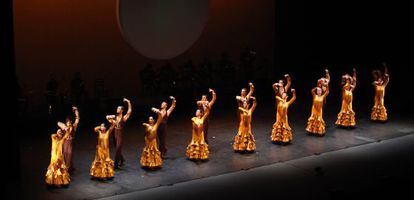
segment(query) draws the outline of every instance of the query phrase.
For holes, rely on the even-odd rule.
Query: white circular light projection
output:
[[[118,22],[124,39],[136,50],[144,56],[154,59],[167,59],[175,57],[181,54],[191,47],[197,40],[200,36],[208,20],[209,4],[209,0],[118,0]]]

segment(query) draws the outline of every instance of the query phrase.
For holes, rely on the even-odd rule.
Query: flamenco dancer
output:
[[[149,169],[156,169],[161,168],[162,164],[162,160],[161,153],[158,147],[157,132],[157,131],[162,119],[161,114],[162,116],[161,111],[155,108],[152,108],[152,111],[156,113],[158,116],[157,115],[157,119],[156,123],[154,119],[151,115],[148,120],[148,123],[143,123],[142,125],[144,126],[145,130],[145,146],[142,152],[140,162],[142,168]]]
[[[74,112],[75,116],[75,120],[72,124],[72,119],[68,116],[66,119],[66,124],[62,123],[58,123],[62,126],[59,127],[64,131],[65,135],[67,135],[67,139],[63,145],[63,153],[66,165],[69,171],[73,171],[74,169],[72,162],[73,148],[73,142],[72,144],[75,134],[76,130],[77,130],[80,119],[79,114],[77,107],[72,107],[72,111]],[[61,125],[66,125],[64,126]]]
[[[110,158],[109,143],[109,136],[112,132],[116,124],[115,121],[116,117],[113,115],[111,115],[106,117],[111,124],[108,130],[103,122],[100,126],[95,127],[94,130],[98,135],[98,142],[96,146],[96,151],[95,158],[92,164],[90,171],[90,176],[95,179],[102,180],[112,179],[114,176],[114,161]]]
[[[212,99],[209,101],[208,102],[207,95],[202,95],[202,96],[201,100],[197,101],[197,105],[201,112],[202,112],[202,116],[208,107],[210,107],[210,109],[215,102],[217,97],[215,92],[213,89],[209,89],[209,91],[212,95]],[[204,129],[204,135],[205,141],[208,145],[208,131],[209,117],[207,117],[204,122],[204,126],[203,131]]]
[[[240,120],[239,125],[238,132],[234,139],[233,147],[234,151],[239,152],[254,152],[256,148],[255,144],[255,140],[253,135],[251,131],[251,123],[253,111],[254,111],[257,105],[256,99],[255,97],[251,97],[249,98],[253,101],[253,105],[249,108],[249,103],[248,99],[243,101],[243,106],[240,106],[238,109],[240,113]]]
[[[324,136],[325,132],[325,122],[323,119],[323,109],[324,103],[326,98],[329,93],[329,78],[323,78],[322,78],[318,80],[318,83],[316,87],[312,89],[311,94],[312,92],[313,103],[312,108],[311,115],[308,119],[306,130],[309,134],[313,134],[319,136]],[[328,77],[329,77],[329,71],[325,69],[327,76]]]
[[[159,139],[159,146],[161,153],[161,157],[164,158],[165,158],[167,151],[166,143],[167,131],[167,125],[168,119],[170,115],[173,111],[176,106],[176,100],[173,96],[169,96],[172,101],[171,105],[167,110],[168,105],[167,102],[162,102],[161,104],[161,108],[159,109],[161,114],[161,122],[159,126],[157,131],[157,135]]]
[[[276,143],[287,144],[289,144],[292,140],[292,131],[290,125],[289,127],[288,118],[288,109],[291,104],[296,100],[296,93],[295,89],[291,89],[292,94],[292,98],[288,101],[288,96],[286,92],[282,93],[282,95],[278,96],[279,92],[280,91],[275,89],[275,95],[277,106],[277,110],[276,121],[273,125],[271,140]],[[277,87],[274,83],[274,88]]]
[[[115,164],[114,162],[115,169],[121,169],[121,168],[124,164],[125,160],[122,154],[122,150],[123,142],[122,137],[123,139],[123,130],[125,125],[131,114],[132,110],[132,106],[130,100],[129,100],[125,98],[122,100],[128,104],[128,109],[126,114],[125,115],[123,114],[124,110],[124,106],[118,106],[116,112],[115,118],[114,120],[115,126],[114,141],[116,149],[115,158]]]
[[[289,91],[291,84],[291,78],[289,74],[285,74],[284,76],[286,80],[286,84],[285,86],[285,81],[282,79],[279,80],[278,83],[273,84],[273,88],[275,92],[279,96],[281,97],[283,93],[287,93],[287,91]]]
[[[327,69],[325,69],[325,77],[320,78],[317,83],[317,87],[320,87],[322,89],[322,93],[326,93],[324,92],[328,89],[330,81],[330,77],[329,70]]]
[[[388,85],[389,81],[389,76],[387,68],[388,67],[384,64],[385,69],[383,75],[380,70],[375,70],[372,72],[374,79],[373,83],[372,83],[375,89],[374,105],[371,111],[371,120],[381,122],[386,122],[387,120],[387,110],[384,105],[384,99],[386,86]]]
[[[345,74],[342,78],[342,103],[341,110],[338,115],[336,123],[335,123],[337,127],[351,128],[355,127],[356,124],[355,119],[355,113],[353,110],[352,106],[353,96],[353,92],[356,86],[357,79],[356,76],[356,70],[354,67],[353,71],[353,75],[352,78],[349,74]]]
[[[63,152],[63,145],[66,141],[69,135],[63,133],[62,129],[58,129],[56,133],[51,135],[51,143],[52,141],[51,150],[51,156],[50,163],[47,170],[45,177],[45,181],[47,185],[52,186],[60,187],[69,185],[70,181],[70,176],[68,172],[68,169],[65,163]],[[65,127],[65,124],[59,122],[59,126]]]
[[[203,112],[199,109],[198,108],[195,114],[195,115],[196,116],[191,119],[192,123],[192,137],[191,141],[187,147],[186,154],[186,155],[190,160],[197,161],[203,161],[207,160],[209,156],[209,152],[208,145],[205,141],[204,130],[204,124],[210,112],[211,108],[209,105],[206,105],[204,109],[206,110]]]
[[[238,102],[238,107],[243,107],[243,105],[245,101],[249,101],[251,96],[252,96],[254,91],[254,87],[253,83],[250,82],[249,85],[249,91],[247,94],[247,90],[246,88],[242,88],[240,96],[236,96],[237,104]],[[240,121],[240,116],[242,115],[241,111],[239,111],[239,115],[238,116]]]

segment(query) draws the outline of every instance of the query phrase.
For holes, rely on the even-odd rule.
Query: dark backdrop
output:
[[[276,29],[275,50],[276,74],[279,78],[286,72],[292,73],[299,95],[309,96],[310,89],[315,83],[317,78],[324,74],[323,70],[325,65],[330,69],[332,80],[330,102],[339,110],[340,76],[345,73],[352,73],[352,67],[356,66],[358,73],[358,83],[354,99],[355,109],[366,111],[372,106],[373,94],[371,70],[377,68],[382,68],[381,63],[384,62],[388,63],[391,78],[386,97],[386,104],[388,108],[394,115],[404,112],[412,112],[413,95],[411,95],[411,76],[410,69],[413,63],[412,58],[412,34],[411,27],[413,15],[408,4],[401,1],[365,1],[349,0],[329,1],[325,0],[313,1],[300,0],[284,1],[279,0],[276,4]],[[310,104],[310,97],[302,100]]]

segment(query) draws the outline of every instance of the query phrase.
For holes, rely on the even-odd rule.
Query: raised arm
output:
[[[122,100],[128,104],[128,108],[127,112],[123,117],[123,121],[126,122],[129,118],[132,112],[132,106],[130,100],[129,100],[125,98]]]
[[[203,106],[204,101],[199,100],[198,102],[197,100],[197,106]]]
[[[161,113],[159,109],[152,107],[151,110],[152,111],[157,114],[160,114]]]
[[[80,120],[78,108],[77,110],[77,107],[72,107],[72,109],[75,115],[75,120],[73,124],[74,130],[76,131]]]
[[[172,112],[176,106],[176,99],[172,96],[170,96],[170,98],[172,101],[172,103],[170,107],[167,111],[167,116],[169,116]]]
[[[100,126],[96,126],[94,129],[94,132],[98,133],[98,132],[100,128]]]
[[[57,125],[62,131],[66,131],[67,130],[67,126],[62,122],[58,122]]]
[[[246,99],[249,99],[251,95],[253,95],[254,90],[254,86],[253,83],[250,82],[249,85],[249,91],[247,95],[246,94]]]
[[[326,78],[328,85],[330,81],[330,74],[328,69],[325,69],[325,80]]]
[[[112,122],[108,130],[109,135],[111,132],[112,134],[113,129],[114,129],[116,124],[114,120],[113,123]]]
[[[143,126],[146,128],[148,128],[150,125],[147,123],[142,123],[142,127]]]
[[[289,91],[289,89],[291,85],[291,78],[289,74],[285,74],[285,77],[287,82],[284,89],[285,89],[285,92]]]
[[[236,96],[236,100],[238,101],[242,101],[242,97],[240,96]]]
[[[330,90],[329,91],[329,87],[326,87],[326,91],[324,92],[322,96],[325,97],[329,94]]]
[[[314,87],[311,91],[312,96],[316,96],[317,94],[316,93],[317,87]]]
[[[157,115],[157,120],[155,124],[156,129],[157,128],[161,122],[162,121],[161,112],[158,112]]]
[[[215,91],[213,89],[209,89],[209,90],[212,94],[212,97],[211,102],[210,100],[208,107],[209,105],[209,109],[211,109],[211,108],[214,104],[215,103],[217,98],[216,95]]]
[[[388,85],[389,81],[390,77],[389,79],[389,74],[387,73],[385,74],[384,75],[384,81],[383,85],[386,86]]]
[[[202,118],[203,122],[205,119],[206,118],[207,118],[210,113],[210,111],[211,107],[207,106],[205,110],[204,114]]]
[[[356,70],[357,69],[353,68],[353,79],[352,83],[353,87],[356,87],[357,77]]]
[[[249,111],[251,113],[254,111],[257,105],[257,102],[255,97],[252,97],[253,101],[253,104]]]
[[[291,89],[291,91],[293,96],[292,97],[288,102],[289,106],[290,105],[296,100],[296,93],[295,89]]]
[[[278,84],[276,83],[275,82],[272,86],[274,91],[277,96],[279,92],[278,89]]]

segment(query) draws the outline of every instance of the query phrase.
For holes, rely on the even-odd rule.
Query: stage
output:
[[[179,184],[184,185],[196,180],[201,183],[205,180],[214,186],[214,181],[221,178],[217,175],[231,176],[235,185],[241,180],[248,181],[241,177],[250,171],[265,169],[275,165],[280,166],[271,174],[277,182],[279,175],[282,181],[290,177],[282,172],[284,163],[295,162],[294,168],[312,167],[306,164],[301,165],[301,160],[312,158],[320,159],[328,154],[355,148],[359,146],[373,145],[395,139],[393,145],[398,147],[398,139],[409,136],[414,133],[414,118],[397,115],[390,115],[390,120],[386,123],[376,123],[369,121],[367,113],[357,113],[357,127],[353,129],[342,129],[333,127],[336,117],[336,109],[331,109],[325,117],[327,132],[325,138],[306,135],[305,128],[308,112],[292,112],[289,117],[290,124],[293,130],[293,144],[281,146],[271,143],[270,138],[271,129],[274,122],[274,108],[270,106],[259,106],[253,116],[252,130],[256,140],[257,152],[250,154],[241,154],[233,152],[232,144],[238,125],[236,113],[220,111],[214,108],[210,120],[209,136],[210,158],[207,162],[194,162],[187,160],[185,153],[186,147],[191,138],[191,127],[190,116],[178,115],[172,115],[169,120],[168,129],[168,153],[161,169],[156,171],[146,171],[140,167],[139,161],[144,141],[144,130],[140,125],[142,121],[132,118],[128,121],[124,137],[124,146],[123,153],[126,160],[126,164],[121,171],[117,169],[114,180],[103,182],[91,180],[89,174],[90,167],[95,154],[96,134],[92,132],[92,128],[83,127],[77,134],[74,140],[74,164],[76,171],[71,174],[72,181],[68,187],[55,189],[46,187],[44,177],[50,158],[50,139],[45,137],[31,140],[23,140],[21,144],[22,188],[22,198],[27,199],[93,199],[106,197],[116,199],[118,194],[125,198],[133,198],[145,193],[150,194],[159,190],[168,191],[164,186],[169,186]],[[343,163],[344,168],[352,163],[345,159]],[[288,173],[302,173],[304,172],[292,170]],[[111,142],[111,156],[114,157],[113,147]],[[162,193],[163,197],[167,198],[169,193]],[[214,194],[209,194],[205,198],[214,196]],[[339,158],[333,158],[337,161],[341,162]],[[249,176],[254,179],[254,173]],[[276,187],[274,192],[280,191]],[[147,194],[146,199],[151,196]]]

